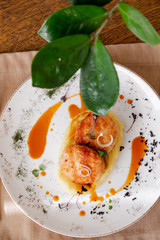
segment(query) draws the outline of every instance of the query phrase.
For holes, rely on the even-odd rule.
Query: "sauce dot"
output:
[[[43,187],[44,186],[40,186],[41,190]]]
[[[119,99],[122,99],[120,100],[124,99],[124,96],[123,95],[119,95]]]
[[[53,131],[53,128],[51,128],[50,131]]]
[[[109,184],[111,184],[111,181],[108,181]]]
[[[106,197],[107,198],[111,197],[110,196],[107,192]]]
[[[132,104],[133,101],[130,99],[128,99],[127,102],[128,104]]]
[[[45,176],[46,174],[45,170],[44,172],[43,170],[41,173],[42,176]]]
[[[113,188],[110,189],[110,194],[113,195],[116,193],[115,189]]]
[[[87,202],[83,201],[82,204],[85,205],[86,203]]]
[[[49,191],[47,191],[46,193],[48,196],[49,192]]]
[[[54,195],[50,194],[51,197]]]
[[[53,200],[55,201],[58,201],[59,199],[59,197],[57,196],[53,196]]]
[[[79,214],[81,216],[85,216],[86,214],[86,212],[82,210],[81,210]]]

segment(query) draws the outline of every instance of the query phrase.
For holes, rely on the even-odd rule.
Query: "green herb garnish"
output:
[[[40,176],[39,175],[39,172],[42,171],[43,171],[47,168],[42,164],[40,164],[39,167],[39,169],[34,169],[32,172],[32,174],[36,177]]]
[[[40,171],[44,171],[46,168],[42,163],[40,166],[39,164],[39,169]]]
[[[112,203],[112,201],[113,200],[109,199],[109,203]]]
[[[86,136],[92,138],[90,139],[95,139],[95,136],[93,135],[90,136],[90,134],[85,134]]]
[[[110,210],[114,207],[112,205],[109,205],[109,210]]]
[[[52,90],[47,91],[46,95],[50,98],[52,98],[53,94],[55,93],[56,89],[52,89]]]
[[[39,170],[36,169],[32,171],[32,174],[36,177],[40,176],[39,175]]]
[[[103,157],[107,156],[107,152],[99,150],[96,150],[99,154],[102,158]]]

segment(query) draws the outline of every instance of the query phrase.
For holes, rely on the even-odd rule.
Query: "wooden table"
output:
[[[45,43],[45,42],[41,37],[37,35],[37,32],[46,18],[52,13],[65,7],[70,6],[70,3],[66,0],[13,0],[1,0],[0,3],[0,53],[7,52],[27,51],[40,49]],[[133,43],[140,42],[127,28],[122,21],[119,13],[117,12],[115,16],[111,19],[108,25],[101,35],[101,39],[105,45],[112,44],[129,43]],[[126,0],[126,2],[132,5],[141,11],[149,20],[158,32],[160,33],[160,19],[159,15],[160,11],[160,0]],[[118,0],[114,0],[104,8],[110,9]]]

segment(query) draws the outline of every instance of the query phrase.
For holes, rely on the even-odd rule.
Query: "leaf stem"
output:
[[[119,0],[119,1],[111,10],[106,13],[106,17],[99,28],[98,29],[95,33],[92,38],[92,40],[95,39],[95,40],[99,38],[98,37],[101,32],[108,22],[109,20],[113,15],[119,8],[119,2],[123,2],[123,0]]]

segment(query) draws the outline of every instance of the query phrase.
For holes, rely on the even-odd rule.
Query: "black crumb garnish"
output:
[[[88,191],[83,185],[82,188],[82,192],[87,192]]]
[[[148,152],[147,148],[146,150],[145,148],[144,152]]]
[[[138,183],[139,179],[136,175],[135,180],[136,183],[137,181]]]
[[[135,108],[135,106],[132,106],[132,108]]]
[[[43,213],[46,214],[47,212],[43,207]]]
[[[144,165],[144,166],[148,166],[148,162],[147,161]]]
[[[154,150],[153,147],[151,147],[150,152],[152,152],[153,154]]]
[[[65,102],[66,101],[66,94],[59,99],[63,102]]]
[[[148,99],[146,98],[143,100],[148,101]]]
[[[155,137],[155,136],[152,131],[150,131],[150,135],[151,137]]]
[[[154,161],[154,157],[151,157],[150,160],[153,161]]]
[[[140,136],[144,135],[143,134],[143,132],[139,132]]]
[[[137,199],[137,198],[136,197],[131,200],[133,201]]]
[[[149,169],[148,172],[152,172],[153,169]]]
[[[140,113],[139,112],[139,117],[143,118],[143,115]]]
[[[9,111],[11,111],[11,108],[8,108]]]
[[[124,196],[125,197],[129,197],[130,195],[129,191],[128,193],[127,191]]]
[[[97,206],[93,208],[93,210],[94,212],[97,208]]]
[[[153,143],[150,144],[154,147],[157,147],[158,141],[154,141],[156,140],[154,138]]]
[[[103,204],[102,207],[105,207],[105,204]]]
[[[124,146],[120,146],[120,150],[121,152],[124,148]]]
[[[134,100],[138,101],[140,99],[137,98]]]
[[[97,211],[97,215],[104,215],[104,212],[102,211],[98,212]]]

